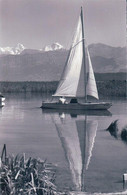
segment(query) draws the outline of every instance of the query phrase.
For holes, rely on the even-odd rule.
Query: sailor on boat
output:
[[[65,96],[64,98],[63,96],[59,98],[59,103],[63,104],[67,103],[66,102]]]

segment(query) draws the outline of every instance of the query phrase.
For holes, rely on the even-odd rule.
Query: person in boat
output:
[[[66,101],[65,97],[60,97],[59,99],[59,103],[64,104],[66,103]]]

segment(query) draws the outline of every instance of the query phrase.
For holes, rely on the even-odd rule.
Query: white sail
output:
[[[93,70],[92,65],[91,58],[90,60],[90,55],[87,47],[88,62],[89,72],[88,76],[89,74],[88,79],[86,91],[87,95],[89,95],[95,97],[97,99],[99,99],[98,94],[96,83]]]
[[[82,28],[81,17],[79,17],[78,23],[73,41],[72,47],[71,47],[70,51],[63,74],[60,81],[57,89],[55,94],[52,96],[57,96],[74,97],[84,97],[85,95],[85,89],[84,74],[80,74],[83,73],[84,73],[82,65],[83,54],[82,45]]]

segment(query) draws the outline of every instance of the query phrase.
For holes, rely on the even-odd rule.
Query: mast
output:
[[[81,6],[81,16],[82,30],[82,41],[83,55],[83,64],[84,68],[85,82],[85,102],[87,102],[87,96],[86,92],[87,80],[87,75],[86,66],[85,53],[85,43],[84,39],[85,41],[84,30],[84,25],[83,14],[83,10]]]

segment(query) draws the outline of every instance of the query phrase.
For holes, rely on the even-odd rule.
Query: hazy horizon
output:
[[[46,45],[50,45],[55,42],[58,42],[66,48],[70,46],[72,38],[79,14],[81,5],[83,6],[84,13],[85,33],[87,44],[102,43],[110,46],[117,47],[124,47],[126,44],[126,0],[75,0],[71,1],[63,0],[24,0],[0,0],[0,16],[1,20],[0,27],[0,47],[7,47],[5,46],[15,47],[18,43],[22,43],[26,48],[37,49],[41,49]]]

